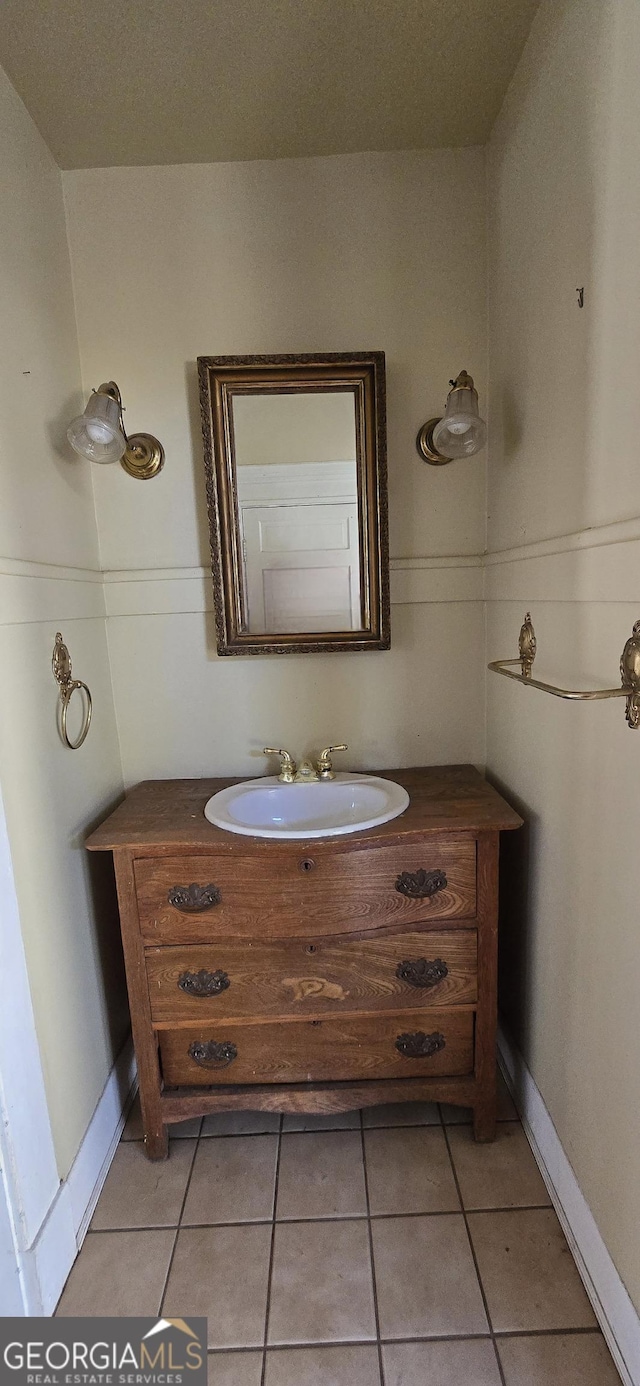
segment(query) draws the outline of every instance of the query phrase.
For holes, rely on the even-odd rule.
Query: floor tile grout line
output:
[[[400,1122],[373,1124],[366,1124],[364,1130],[372,1130],[428,1129],[441,1127],[466,1128],[471,1126],[471,1121],[446,1121],[442,1117],[436,1121]],[[266,1134],[278,1134],[275,1128],[267,1129],[260,1131],[219,1132],[201,1131],[197,1137],[193,1135],[169,1135],[169,1141],[196,1139],[211,1140],[224,1140],[241,1137],[252,1138]],[[306,1128],[283,1128],[282,1134],[302,1134],[311,1136],[323,1132],[331,1133],[349,1130],[358,1131],[358,1125],[345,1126]],[[144,1145],[143,1137],[121,1137],[120,1145]],[[498,1118],[498,1125],[520,1123],[518,1116]]]
[[[278,1135],[280,1130],[279,1121],[276,1126],[271,1126],[252,1131],[241,1131],[243,1130],[217,1132],[204,1130],[204,1123],[209,1117],[203,1117],[203,1129],[201,1135],[202,1139],[206,1141],[212,1140],[223,1141],[231,1139],[252,1139],[266,1135]],[[220,1115],[232,1115],[235,1113],[223,1113]],[[237,1115],[243,1115],[241,1109]]]
[[[279,1177],[284,1117],[281,1113],[279,1123],[274,1184],[274,1190],[269,1261],[267,1277],[267,1287],[260,1382],[260,1386],[265,1386],[267,1366],[267,1349],[271,1303],[271,1298],[275,1245],[275,1239],[277,1223],[276,1219],[279,1188]]]
[[[315,1340],[275,1343],[267,1346],[267,1352],[316,1350],[339,1347],[360,1348],[377,1346],[375,1338],[367,1339],[355,1339]],[[485,1334],[476,1333],[444,1334],[418,1337],[404,1336],[395,1338],[381,1336],[380,1345],[393,1346],[464,1342],[470,1341],[479,1342],[491,1341],[492,1335],[488,1330]],[[597,1327],[561,1329],[535,1329],[501,1331],[495,1335],[496,1340],[535,1337],[539,1338],[588,1336],[602,1338],[601,1330]],[[231,1354],[263,1353],[261,1345],[236,1346],[226,1345],[207,1349],[207,1356]]]
[[[445,1141],[455,1184],[459,1200],[470,1250],[483,1303],[500,1378],[501,1386],[507,1386],[503,1368],[498,1349],[495,1336],[487,1298],[481,1276],[478,1261],[472,1239],[467,1214],[448,1135],[446,1128],[444,1128]]]
[[[583,1327],[539,1329],[498,1330],[495,1334],[497,1340],[505,1338],[538,1337],[569,1336],[585,1336],[594,1335],[603,1337],[600,1327],[596,1324],[595,1326]]]
[[[460,1216],[464,1210],[470,1215],[483,1215],[533,1211],[547,1211],[553,1206],[549,1203],[544,1204],[514,1205],[500,1207],[456,1208],[400,1212],[370,1213],[371,1222],[396,1219],[429,1218],[453,1216]],[[203,1230],[207,1228],[221,1228],[268,1225],[274,1220],[270,1217],[218,1222],[184,1222],[183,1217],[179,1223],[151,1223],[90,1229],[89,1235],[102,1235],[106,1233],[183,1230]],[[321,1215],[312,1217],[276,1218],[276,1224],[286,1226],[303,1223],[366,1221],[367,1213]]]
[[[172,1269],[185,1207],[195,1165],[202,1127],[202,1118],[199,1130],[194,1142],[194,1150],[182,1200],[171,1253],[159,1305],[158,1313],[162,1314],[170,1276]],[[170,1158],[170,1145],[169,1153],[167,1158]]]
[[[248,1343],[246,1347],[239,1347],[234,1343],[227,1343],[223,1346],[217,1347],[209,1347],[206,1350],[206,1356],[211,1357],[226,1357],[227,1353],[231,1354],[235,1357],[241,1357],[243,1353],[260,1353],[260,1358],[264,1350],[259,1343]]]
[[[376,1343],[381,1381],[384,1386],[382,1344],[415,1343],[492,1339],[502,1386],[505,1381],[498,1345],[503,1339],[537,1337],[600,1336],[599,1326],[494,1330],[468,1220],[469,1215],[549,1210],[549,1203],[466,1208],[462,1197],[453,1155],[451,1130],[468,1128],[467,1122],[426,1122],[364,1126],[365,1113],[359,1112],[359,1124],[366,1192],[366,1213],[334,1217],[278,1219],[277,1210],[279,1165],[283,1134],[316,1135],[321,1133],[338,1134],[359,1129],[355,1127],[322,1127],[304,1131],[287,1132],[284,1128],[285,1117],[280,1116],[277,1131],[204,1133],[204,1117],[195,1133],[172,1137],[171,1140],[192,1140],[193,1150],[177,1224],[161,1224],[132,1227],[91,1229],[91,1234],[156,1230],[175,1233],[160,1299],[160,1307],[164,1304],[175,1258],[179,1231],[184,1227],[184,1214],[201,1140],[239,1138],[277,1134],[277,1158],[271,1219],[253,1219],[246,1222],[186,1224],[193,1229],[272,1225],[267,1282],[264,1339],[262,1345],[206,1347],[209,1354],[261,1352],[262,1358],[261,1386],[265,1381],[268,1355],[271,1350],[320,1349],[338,1345],[360,1347],[366,1345],[363,1339],[269,1344],[268,1333],[276,1226],[320,1222],[367,1221],[376,1323],[376,1338],[368,1340],[369,1347]],[[488,1324],[487,1334],[422,1335],[404,1338],[382,1338],[380,1331],[372,1231],[373,1220],[459,1215],[463,1217]],[[460,1204],[458,1209],[371,1214],[366,1157],[366,1131],[422,1130],[437,1129],[439,1125],[444,1131],[446,1145]],[[515,1124],[519,1117],[500,1119],[500,1125]],[[143,1145],[140,1139],[121,1143]]]
[[[371,1272],[377,1349],[379,1372],[381,1386],[385,1386],[385,1375],[380,1333],[380,1323],[376,1274],[371,1217],[365,1134],[363,1111],[360,1110],[360,1130],[365,1196],[367,1229]]]

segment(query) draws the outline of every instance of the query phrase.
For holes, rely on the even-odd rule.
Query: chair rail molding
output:
[[[104,574],[104,587],[107,616],[112,617],[136,615],[197,613],[213,610],[210,567],[198,567],[127,570],[107,570]],[[390,563],[391,605],[457,602],[483,602],[482,555],[445,556],[437,557],[391,558]]]
[[[105,618],[104,584],[103,573],[97,569],[68,568],[60,565],[39,563],[0,557],[0,626],[29,624],[43,622],[59,623],[78,619]]]
[[[483,556],[485,601],[518,601],[530,606],[535,602],[624,603],[640,604],[640,518],[616,522],[488,553]]]
[[[476,554],[392,557],[390,563],[392,605],[429,603],[515,601],[530,605],[537,601],[640,603],[640,518],[614,522],[505,549]],[[111,617],[153,614],[180,614],[213,610],[209,566],[184,567],[126,570],[107,570],[102,574],[107,615]]]

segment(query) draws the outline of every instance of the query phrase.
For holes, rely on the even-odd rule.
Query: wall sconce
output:
[[[416,441],[417,449],[423,460],[433,465],[443,465],[456,458],[469,457],[479,452],[486,443],[487,431],[486,423],[479,417],[477,392],[472,378],[466,371],[462,371],[455,380],[450,381],[451,388],[447,400],[444,416],[429,419],[419,431]]]
[[[123,421],[123,409],[120,391],[116,383],[112,381],[101,384],[91,395],[83,414],[74,419],[67,430],[67,438],[76,452],[91,461],[101,464],[109,464],[119,461],[126,472],[135,479],[149,479],[157,475],[164,465],[165,456],[163,447],[157,439],[151,435],[143,433],[127,436]]]

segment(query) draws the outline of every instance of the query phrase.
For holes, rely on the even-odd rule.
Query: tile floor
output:
[[[152,1165],[144,1158],[137,1105],[129,1118],[87,1236],[58,1306],[58,1314],[207,1315],[209,1328],[209,1386],[615,1386],[620,1384],[507,1090],[500,1079],[500,1119],[496,1144],[478,1147],[472,1140],[468,1111],[426,1104],[381,1108],[329,1118],[237,1113],[174,1126],[169,1161]]]

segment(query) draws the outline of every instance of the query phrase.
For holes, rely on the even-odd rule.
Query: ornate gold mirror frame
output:
[[[226,655],[386,649],[390,647],[390,628],[386,446],[385,368],[383,351],[349,354],[201,357],[198,364],[218,653]],[[232,405],[234,393],[288,393],[352,390],[355,398],[357,499],[359,525],[361,629],[349,630],[260,634],[249,631],[243,578],[242,541],[237,493]]]

